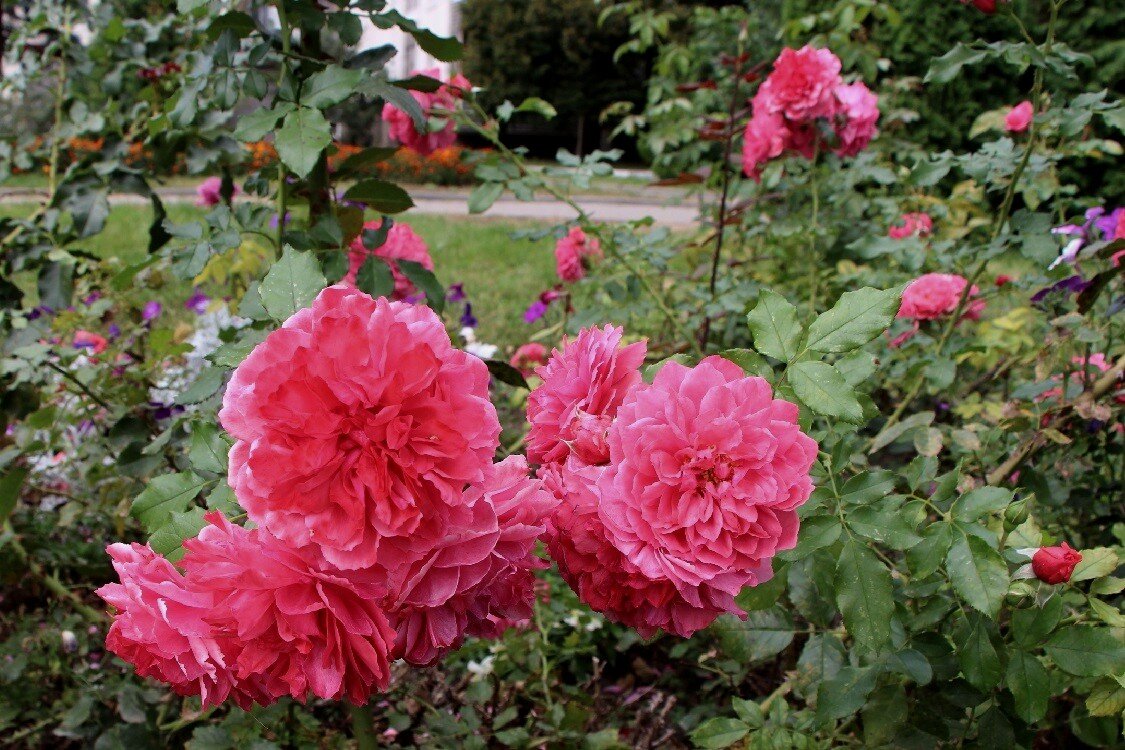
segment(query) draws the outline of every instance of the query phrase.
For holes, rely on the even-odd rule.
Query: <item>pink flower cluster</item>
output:
[[[932,233],[933,223],[931,218],[927,213],[921,212],[904,213],[901,218],[901,223],[890,227],[888,231],[888,237],[895,239],[904,239],[910,237],[917,237],[928,236]]]
[[[749,176],[758,181],[762,165],[789,152],[795,152],[811,160],[819,150],[830,148],[839,156],[853,156],[861,152],[875,135],[879,113],[876,96],[861,82],[845,84],[841,76],[841,61],[829,50],[806,46],[797,51],[786,47],[774,62],[773,70],[759,88],[752,102],[752,117],[745,130],[743,149],[743,171]],[[834,143],[823,143],[820,123],[824,123],[834,134]]]
[[[199,536],[184,543],[186,553],[178,568],[143,546],[114,545],[109,549],[122,583],[105,585],[99,593],[118,610],[106,647],[135,664],[139,673],[166,681],[180,694],[201,696],[209,706],[230,698],[242,705],[271,702],[282,696],[344,698],[359,704],[389,684],[389,660],[401,658],[415,664],[433,664],[470,634],[488,638],[531,616],[534,570],[543,566],[533,551],[555,501],[519,456],[493,464],[501,427],[488,397],[489,375],[483,361],[453,347],[441,321],[429,308],[373,298],[344,284],[328,288],[258,346],[236,371],[226,391],[220,420],[236,441],[230,452],[229,482],[257,529],[245,530],[212,513]]]
[[[405,260],[419,263],[423,268],[433,271],[434,264],[425,241],[406,223],[395,223],[388,232],[385,242],[379,247],[372,249],[365,246],[362,233],[351,241],[348,254],[349,270],[342,280],[345,284],[354,286],[358,272],[368,257],[372,256],[386,260],[394,279],[394,300],[402,300],[417,293],[417,289],[394,261]],[[382,224],[378,221],[368,221],[363,226],[364,230],[376,230]]]
[[[383,106],[382,119],[387,125],[391,137],[405,147],[423,155],[428,155],[439,149],[452,146],[456,140],[454,121],[437,117],[436,110],[452,110],[466,90],[471,89],[471,84],[464,76],[457,74],[432,93],[410,90],[410,94],[421,107],[429,124],[424,132],[419,132],[409,114],[389,102]],[[412,72],[411,76],[424,76],[440,81],[442,72],[437,68]]]
[[[585,276],[587,265],[594,259],[600,259],[603,251],[597,238],[587,236],[580,227],[574,227],[569,230],[568,234],[558,241],[555,248],[556,268],[558,276],[563,282],[576,282]]]
[[[796,512],[813,490],[809,474],[818,446],[798,428],[796,405],[774,398],[766,380],[746,376],[738,366],[720,357],[708,357],[692,368],[668,362],[649,385],[642,381],[639,370],[646,352],[643,342],[621,347],[622,330],[609,326],[584,330],[536,372],[543,382],[529,397],[528,456],[559,503],[550,518],[546,543],[563,577],[590,607],[649,636],[659,628],[687,637],[726,612],[741,614],[733,598],[744,587],[769,581],[773,554],[795,545],[799,521]]]

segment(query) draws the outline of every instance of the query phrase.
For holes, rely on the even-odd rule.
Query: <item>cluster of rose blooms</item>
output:
[[[494,463],[500,431],[484,362],[452,346],[442,321],[427,307],[370,296],[342,283],[329,288],[260,344],[236,370],[226,390],[219,420],[232,437],[228,481],[254,528],[243,528],[215,511],[175,565],[145,545],[114,544],[108,549],[121,580],[98,591],[117,610],[106,647],[182,695],[200,695],[208,706],[230,699],[243,706],[310,694],[362,703],[389,684],[391,659],[431,665],[470,636],[492,638],[532,616],[537,539],[543,538],[567,581],[591,607],[648,635],[660,628],[686,636],[736,608],[734,595],[770,578],[773,553],[796,544],[798,507],[809,497],[816,443],[798,429],[796,406],[773,398],[769,384],[721,358],[709,357],[692,369],[669,362],[650,385],[641,382],[644,343],[622,346],[620,329],[587,329],[538,369],[542,383],[530,396],[528,455],[539,466],[534,477],[522,455]]]
[[[797,153],[811,160],[819,153],[829,149],[840,156],[854,156],[863,150],[875,135],[879,112],[876,97],[863,82],[845,84],[841,76],[841,60],[829,50],[806,46],[798,50],[785,47],[773,65],[773,69],[759,88],[752,102],[752,116],[745,130],[743,148],[743,171],[758,181],[762,165],[789,153]]]
[[[420,106],[426,117],[430,118],[425,129],[419,131],[410,115],[395,105],[388,103],[383,106],[382,115],[390,136],[403,146],[420,154],[427,155],[456,143],[455,126],[453,120],[435,118],[435,112],[453,110],[465,92],[471,89],[471,84],[462,74],[456,74],[433,92],[410,90],[410,94]],[[441,73],[438,67],[414,72],[411,76],[422,76],[441,81]]]

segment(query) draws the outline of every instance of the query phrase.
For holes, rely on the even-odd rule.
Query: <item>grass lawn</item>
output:
[[[445,285],[462,282],[479,321],[478,340],[500,345],[504,354],[525,341],[531,329],[522,319],[523,312],[540,292],[555,282],[554,260],[551,240],[533,242],[511,239],[512,232],[536,226],[532,223],[482,218],[445,218],[436,216],[403,217],[428,243],[438,279]],[[118,205],[113,208],[104,231],[88,241],[84,248],[106,257],[115,256],[128,263],[137,261],[145,254],[151,211],[147,206]],[[174,203],[167,206],[172,221],[182,221],[199,214],[200,210],[190,205]],[[35,209],[31,204],[0,204],[1,216],[25,216]]]

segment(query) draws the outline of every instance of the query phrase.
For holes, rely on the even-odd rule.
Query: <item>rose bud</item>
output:
[[[1059,545],[1037,549],[1033,555],[1031,564],[1033,572],[1038,579],[1050,584],[1058,584],[1068,582],[1076,565],[1082,560],[1082,554],[1064,542]]]
[[[1002,287],[1012,282],[1012,277],[1005,274],[1001,274],[996,277],[994,282],[996,287]]]

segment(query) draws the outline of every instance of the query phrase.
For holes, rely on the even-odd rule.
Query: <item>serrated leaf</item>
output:
[[[0,479],[0,528],[6,522],[16,506],[21,488],[29,473],[29,469],[21,468],[14,468],[4,474]]]
[[[979,615],[970,613],[965,621],[954,632],[954,641],[957,647],[956,651],[962,674],[969,683],[980,690],[987,692],[997,685],[1001,676],[1001,660],[990,638],[986,620]]]
[[[870,667],[859,668],[845,665],[833,679],[821,683],[818,694],[816,711],[818,715],[828,720],[838,720],[854,714],[863,707],[876,684],[877,671]]]
[[[373,210],[383,214],[393,214],[403,212],[415,205],[407,192],[397,185],[379,179],[365,179],[355,184],[344,193],[344,200],[362,202]]]
[[[309,174],[315,165],[321,152],[331,143],[331,126],[318,109],[300,108],[286,115],[281,128],[276,133],[275,144],[279,157],[284,164],[292,170],[297,177],[304,178]]]
[[[1009,582],[1007,565],[997,551],[979,536],[962,533],[955,540],[946,557],[946,566],[953,588],[960,598],[975,609],[995,619],[1006,592]]]
[[[434,311],[440,315],[444,309],[446,295],[444,289],[431,271],[415,261],[397,260],[397,264],[402,273],[421,291],[425,294],[427,303]]]
[[[356,275],[356,287],[362,291],[373,297],[388,297],[394,292],[394,279],[390,268],[385,260],[371,254],[363,263]]]
[[[186,512],[172,512],[169,521],[151,534],[149,538],[149,543],[153,550],[174,562],[181,558],[184,553],[182,546],[183,541],[195,537],[207,524],[204,518],[205,511],[197,506]]]
[[[1072,625],[1057,632],[1049,639],[1044,648],[1048,656],[1063,670],[1071,674],[1086,677],[1090,677],[1115,674],[1125,671],[1125,646],[1111,628],[1091,627]]]
[[[236,340],[222,345],[206,357],[216,366],[228,369],[234,369],[249,355],[252,350],[268,336],[269,331],[254,329],[243,329]]]
[[[973,522],[986,515],[1002,511],[1011,503],[1012,497],[1011,491],[998,487],[986,486],[971,490],[960,497],[953,504],[951,510],[952,515],[958,520],[966,523]]]
[[[504,189],[504,185],[499,182],[485,182],[473,188],[468,199],[468,209],[471,214],[479,214],[488,210],[503,193]]]
[[[1015,652],[1010,655],[1005,677],[1006,685],[1013,696],[1016,715],[1025,722],[1033,724],[1039,721],[1045,716],[1051,694],[1049,674],[1040,661],[1033,655],[1023,652]]]
[[[227,469],[227,457],[230,446],[216,425],[204,422],[198,422],[193,425],[191,445],[189,453],[189,459],[193,467],[200,470],[221,474],[225,473]]]
[[[798,398],[817,413],[857,424],[863,422],[863,409],[857,398],[853,387],[849,386],[841,373],[828,363],[817,361],[802,361],[790,366],[787,371],[787,376]]]
[[[705,721],[692,731],[691,738],[695,747],[705,750],[720,750],[731,746],[747,735],[750,730],[749,726],[741,720],[727,717],[714,717]]]
[[[313,255],[307,252],[298,252],[287,246],[284,251],[281,259],[273,265],[260,284],[258,291],[262,304],[273,319],[280,322],[287,319],[298,311],[310,305],[319,293],[326,286],[326,281]]]
[[[1096,579],[1113,573],[1117,568],[1119,564],[1117,553],[1112,549],[1104,547],[1081,550],[1082,559],[1075,567],[1071,577],[1072,582]]]
[[[528,390],[529,386],[521,372],[505,361],[489,359],[484,361],[492,377],[499,381],[511,386]]]
[[[747,375],[771,379],[774,374],[773,369],[767,360],[761,355],[751,349],[729,349],[719,353],[718,355],[740,366]]]
[[[202,371],[187,389],[176,397],[175,403],[182,405],[197,404],[208,398],[218,391],[223,383],[225,373],[223,369],[216,367],[210,367]]]
[[[323,109],[339,103],[348,98],[355,90],[364,74],[363,69],[346,69],[337,65],[331,65],[323,70],[311,76],[305,83],[302,89],[300,99],[302,104],[319,109]]]
[[[798,320],[796,307],[779,294],[768,289],[763,289],[760,295],[757,305],[747,316],[747,321],[754,339],[754,347],[760,353],[785,362],[791,361],[798,353],[803,330]]]
[[[901,294],[898,289],[884,290],[865,287],[857,290],[844,293],[833,307],[820,315],[809,327],[806,347],[810,350],[825,353],[838,353],[851,351],[869,342],[885,331],[893,321],[898,310]]]
[[[192,471],[156,476],[132,503],[131,512],[148,530],[153,531],[160,528],[170,521],[172,512],[183,513],[208,482]]]
[[[889,570],[865,544],[852,538],[845,543],[838,560],[835,575],[836,598],[848,632],[867,651],[879,652],[890,643],[891,626],[894,610],[892,578]]]
[[[294,106],[291,102],[279,101],[273,107],[254,110],[240,117],[233,135],[238,139],[245,142],[259,141],[273,130],[278,120],[293,111]]]

